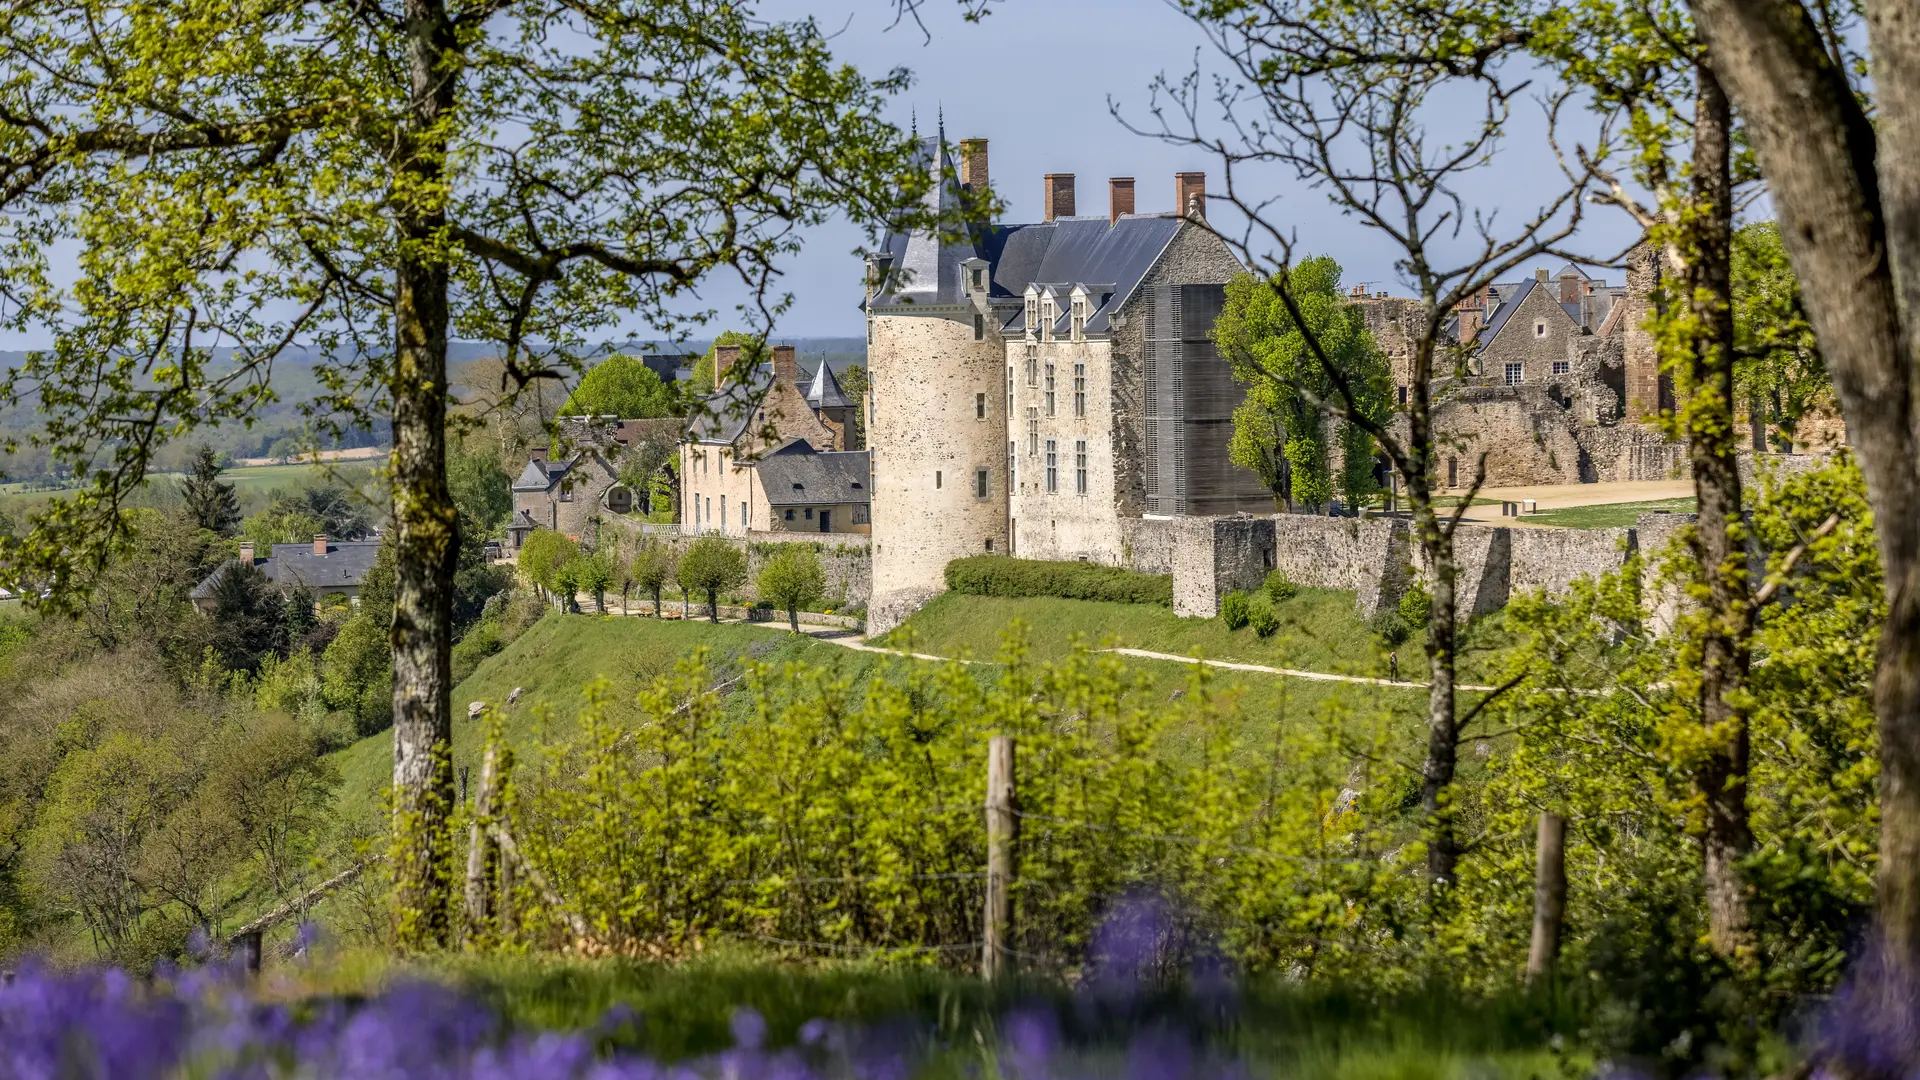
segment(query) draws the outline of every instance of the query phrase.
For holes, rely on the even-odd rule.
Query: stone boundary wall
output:
[[[750,532],[745,536],[723,536],[719,538],[746,553],[749,580],[737,593],[743,600],[758,601],[757,576],[777,544],[812,543],[819,547],[818,555],[826,577],[826,591],[819,607],[831,607],[836,611],[867,608],[872,598],[872,564],[870,538],[863,534],[764,532]],[[629,558],[642,537],[664,543],[680,555],[701,537],[676,531],[679,527],[643,526],[638,523],[620,522],[622,555]]]
[[[1357,612],[1364,618],[1396,605],[1412,580],[1430,580],[1431,573],[1404,520],[1280,515],[1264,518],[1230,517],[1183,520],[1172,559],[1175,613],[1187,617],[1213,617],[1226,593],[1257,588],[1271,569],[1280,569],[1297,585],[1355,592]],[[1538,589],[1551,594],[1568,592],[1577,579],[1599,575],[1622,565],[1629,554],[1691,520],[1690,515],[1645,515],[1638,527],[1589,530],[1498,527],[1462,524],[1454,534],[1459,611],[1469,619],[1504,608],[1515,592]]]

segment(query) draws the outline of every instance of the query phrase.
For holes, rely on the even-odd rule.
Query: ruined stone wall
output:
[[[1510,586],[1512,591],[1542,590],[1551,594],[1564,594],[1578,578],[1596,576],[1619,567],[1637,544],[1636,531],[1630,528],[1598,529],[1517,528],[1509,530],[1511,546]]]
[[[1404,588],[1410,563],[1409,532],[1405,521],[1390,519],[1337,518],[1300,515],[1279,515],[1273,519],[1276,523],[1275,566],[1297,584],[1320,588],[1355,591],[1358,611],[1365,617],[1397,602]]]
[[[1122,520],[1122,566],[1142,573],[1159,574],[1172,574],[1173,554],[1179,539],[1178,520],[1169,518],[1136,518]]]
[[[1275,526],[1273,518],[1232,517],[1180,518],[1173,555],[1173,607],[1177,616],[1209,618],[1218,613],[1221,599],[1230,592],[1257,589],[1275,564]]]

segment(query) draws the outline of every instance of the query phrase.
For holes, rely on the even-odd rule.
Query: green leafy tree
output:
[[[497,536],[512,515],[512,480],[494,454],[469,450],[464,444],[448,459],[448,480],[451,497],[462,515],[483,538]]]
[[[397,618],[393,622],[395,738],[393,900],[402,945],[445,943],[451,926],[447,816],[453,809],[449,651],[457,512],[448,493],[445,448],[450,338],[498,342],[513,386],[575,364],[589,332],[634,316],[676,330],[678,303],[717,269],[740,275],[755,310],[776,315],[787,303],[773,288],[781,258],[797,250],[808,227],[844,210],[875,224],[912,213],[923,187],[910,139],[879,117],[887,98],[907,85],[903,70],[875,81],[834,63],[817,25],[764,19],[752,4],[426,0],[341,6],[309,0],[245,11],[205,0],[178,7],[51,0],[0,24],[1,192],[12,240],[0,265],[7,329],[46,332],[51,346],[10,369],[0,396],[16,405],[32,394],[45,416],[36,438],[90,481],[38,514],[32,534],[6,551],[8,581],[64,584],[77,567],[124,540],[118,514],[165,436],[248,415],[274,398],[265,372],[293,341],[320,352],[320,392],[303,404],[314,428],[371,427],[376,407],[391,411]]]
[[[608,590],[619,583],[621,575],[615,558],[608,553],[597,551],[577,559],[577,579],[579,589],[593,595],[598,613],[604,614],[606,610],[605,594]]]
[[[210,445],[202,444],[198,449],[188,473],[179,486],[190,517],[201,527],[224,537],[233,535],[240,523],[242,515],[234,485],[220,481],[222,469],[218,455]]]
[[[1776,221],[1750,223],[1733,234],[1732,263],[1733,312],[1736,348],[1735,386],[1754,415],[1766,425],[1778,450],[1791,452],[1801,419],[1814,408],[1832,403],[1833,384],[1801,302],[1798,279],[1794,276]]]
[[[270,506],[270,512],[309,519],[317,524],[315,531],[335,539],[356,540],[364,538],[371,530],[367,504],[363,497],[343,485],[327,483],[307,487],[278,495]]]
[[[263,656],[283,652],[286,645],[286,608],[284,596],[259,568],[249,563],[235,561],[220,572],[213,589],[213,643],[230,668],[251,673],[257,669]]]
[[[640,359],[624,354],[614,354],[597,364],[585,374],[560,410],[560,415],[613,416],[625,419],[654,418],[672,415],[675,408],[671,391]]]
[[[579,554],[579,546],[564,535],[549,529],[537,529],[529,534],[518,555],[518,563],[522,574],[540,590],[561,605],[563,610],[570,598],[570,594],[561,594],[556,571]]]
[[[553,587],[563,613],[577,611],[577,594],[584,586],[589,573],[587,558],[577,553],[570,558],[554,567],[551,576]]]
[[[855,446],[865,446],[865,399],[869,389],[867,370],[863,365],[853,364],[838,373],[840,384],[847,397],[854,403],[853,424],[856,435]]]
[[[797,613],[799,608],[814,603],[825,594],[826,578],[818,557],[810,544],[789,544],[763,565],[758,578],[758,592],[762,601],[777,605],[787,612],[792,632],[799,632]]]
[[[315,535],[326,532],[326,525],[323,520],[289,504],[271,507],[248,517],[241,525],[241,534],[255,544],[257,552],[263,557],[271,553],[272,545],[279,544],[310,543]]]
[[[718,599],[721,592],[739,587],[747,581],[747,568],[745,556],[736,546],[719,537],[707,536],[696,540],[681,558],[676,571],[677,582],[686,593],[705,593],[709,607],[710,621],[718,622]]]
[[[671,547],[661,542],[650,540],[643,543],[633,559],[630,574],[636,588],[651,596],[656,618],[662,615],[663,591],[668,582],[675,580],[677,560]]]
[[[1232,365],[1236,380],[1249,387],[1246,401],[1237,409],[1229,459],[1261,476],[1279,502],[1323,508],[1337,492],[1355,507],[1379,490],[1372,473],[1376,448],[1366,429],[1346,416],[1334,380],[1342,375],[1353,392],[1355,407],[1378,424],[1392,414],[1391,377],[1384,354],[1364,325],[1363,314],[1340,295],[1340,265],[1329,256],[1299,260],[1286,272],[1300,320],[1296,321],[1277,289],[1253,274],[1242,275],[1228,284],[1226,305],[1212,332],[1216,345]],[[1308,342],[1315,338],[1334,371],[1329,371]],[[1339,448],[1340,471],[1335,475],[1330,441]]]

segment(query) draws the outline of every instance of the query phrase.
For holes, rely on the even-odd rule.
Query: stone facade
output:
[[[1173,608],[1177,616],[1207,618],[1217,615],[1221,599],[1230,592],[1257,589],[1276,564],[1276,519],[1236,516],[1183,519],[1176,528],[1177,543],[1173,552]]]

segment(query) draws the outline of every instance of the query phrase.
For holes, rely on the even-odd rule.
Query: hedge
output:
[[[947,565],[944,576],[950,590],[965,594],[1006,597],[1049,597],[1172,606],[1172,575],[1155,575],[1079,561],[1062,562],[1022,559],[1001,555],[981,555],[954,560]]]

